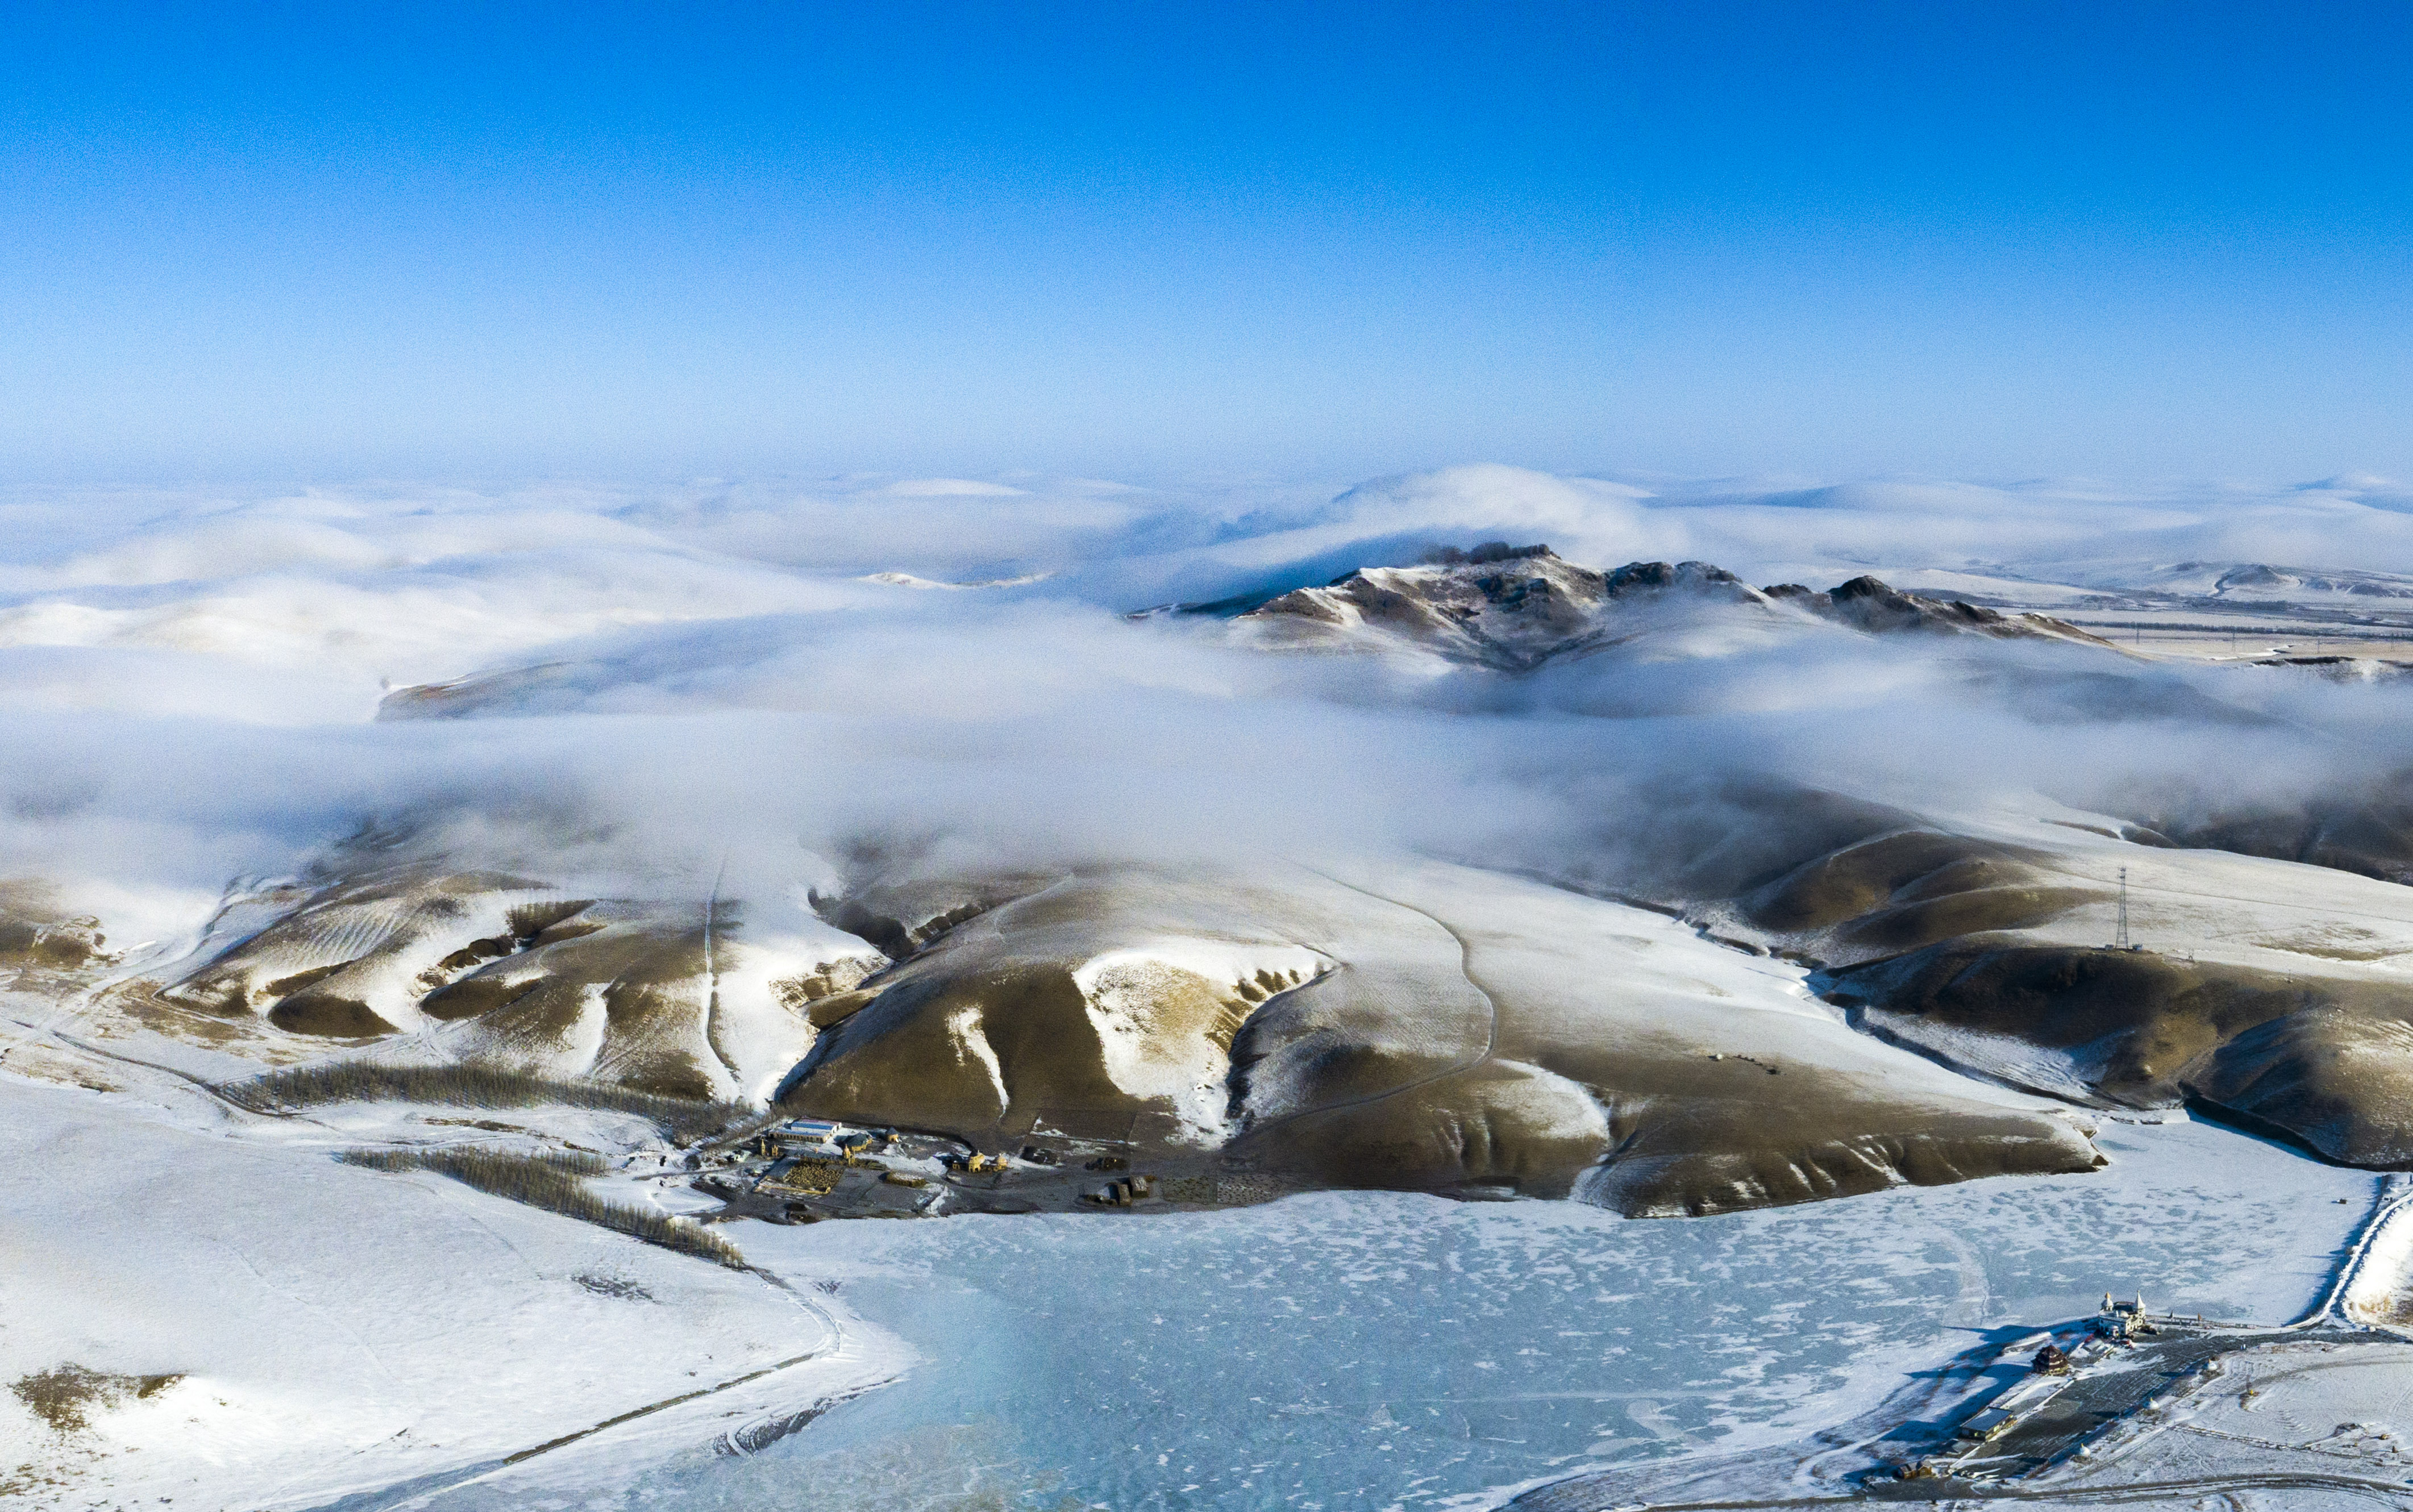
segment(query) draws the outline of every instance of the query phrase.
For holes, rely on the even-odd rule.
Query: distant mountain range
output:
[[[1859,576],[1821,593],[1793,583],[1756,589],[1725,570],[1702,562],[1636,562],[1605,572],[1562,561],[1545,545],[1513,548],[1502,543],[1477,549],[1462,562],[1359,570],[1324,586],[1286,593],[1240,616],[1262,630],[1264,645],[1281,648],[1383,649],[1404,645],[1445,658],[1513,673],[1530,671],[1546,661],[1632,645],[1676,626],[1715,619],[1741,634],[1779,634],[1814,621],[1873,633],[1926,632],[2078,642],[2103,647],[2109,643],[2043,614],[2014,614],[1895,590],[1873,576]]]

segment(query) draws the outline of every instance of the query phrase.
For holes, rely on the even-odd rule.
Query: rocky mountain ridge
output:
[[[1725,570],[1702,562],[1635,562],[1606,571],[1565,561],[1545,545],[1513,547],[1496,541],[1453,558],[1414,566],[1361,568],[1318,587],[1294,589],[1237,616],[1269,648],[1307,650],[1406,650],[1514,674],[1625,644],[1655,628],[1671,613],[1725,616],[1766,630],[1831,625],[1873,634],[1917,632],[2076,643],[2112,650],[2110,643],[2041,613],[2016,614],[1894,589],[1867,574],[1821,592],[1794,583],[1755,588]]]

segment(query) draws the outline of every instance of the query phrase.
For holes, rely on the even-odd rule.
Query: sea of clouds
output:
[[[569,883],[645,892],[823,886],[867,843],[952,866],[1428,852],[1530,864],[1709,812],[1744,823],[1702,794],[1772,776],[1930,809],[2037,790],[2082,806],[2147,792],[2218,806],[2390,782],[2413,728],[2413,695],[2397,684],[2149,666],[2068,647],[1832,637],[1676,660],[1587,660],[1516,682],[1355,659],[1276,657],[1236,646],[1212,615],[1131,616],[1133,610],[1271,591],[1490,539],[1545,542],[1579,563],[1708,559],[1760,584],[1939,570],[2092,586],[2146,583],[2183,561],[2413,572],[2413,493],[2376,479],[2147,493],[2077,485],[1600,480],[1481,466],[1335,485],[863,479],[635,487],[20,493],[0,505],[0,879],[39,880],[127,941],[188,935],[229,886],[380,853],[513,867]],[[378,719],[392,689],[504,674],[476,719]]]

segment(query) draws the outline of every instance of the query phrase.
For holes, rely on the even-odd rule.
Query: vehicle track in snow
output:
[[[623,1425],[741,1386],[835,1354],[842,1347],[846,1334],[834,1313],[777,1273],[757,1264],[744,1268],[783,1294],[820,1326],[823,1338],[811,1349],[713,1385],[641,1405],[573,1431],[504,1456],[375,1491],[356,1493],[316,1505],[329,1512],[399,1512],[426,1505],[452,1491],[476,1485],[504,1471],[582,1442]],[[96,1045],[55,1027],[33,1023],[11,1016],[7,1022],[34,1036],[56,1042],[87,1056],[172,1076],[244,1118],[318,1120],[295,1112],[265,1113],[231,1101],[215,1083],[191,1072]],[[721,1435],[726,1452],[745,1453],[797,1429],[829,1407],[886,1383],[874,1382],[775,1418],[776,1432],[748,1436],[761,1419]],[[463,1214],[508,1250],[518,1253],[509,1239],[478,1219],[474,1203],[462,1204]],[[238,1250],[228,1249],[263,1285],[283,1292]],[[353,1341],[382,1370],[383,1363],[356,1334]],[[441,1201],[446,1193],[430,1192]]]
[[[630,1423],[743,1386],[837,1353],[844,1343],[844,1331],[834,1314],[776,1272],[751,1264],[745,1268],[789,1297],[821,1326],[825,1335],[817,1347],[719,1382],[635,1407],[528,1447],[452,1470],[418,1477],[379,1490],[356,1493],[316,1505],[312,1512],[414,1512],[450,1494],[488,1481],[504,1473]],[[794,1412],[754,1420],[710,1439],[724,1453],[748,1454],[802,1427],[830,1408],[889,1384],[877,1380],[819,1400]],[[775,1430],[769,1433],[751,1432],[767,1423]]]
[[[725,876],[728,857],[724,852],[706,900],[703,920],[703,960],[705,991],[703,1034],[706,1045],[727,1072],[739,1097],[744,1096],[745,1081],[736,1064],[722,1047],[718,1031],[721,1018],[716,950],[717,915],[718,897]]]
[[[1499,1000],[1473,971],[1471,943],[1455,926],[1426,910],[1320,871],[1313,874],[1351,891],[1420,915],[1448,934],[1460,950],[1462,976],[1485,1001],[1488,1012],[1487,1039],[1480,1052],[1458,1063],[1387,1089],[1341,1101],[1294,1111],[1261,1123],[1251,1123],[1246,1132],[1251,1135],[1285,1125],[1299,1119],[1361,1107],[1406,1093],[1477,1068],[1490,1060],[1497,1049],[1500,1022]]]
[[[11,1016],[9,1023],[35,1035],[54,1041],[81,1054],[172,1076],[204,1092],[227,1109],[248,1118],[268,1119],[296,1119],[310,1122],[319,1122],[294,1109],[264,1110],[246,1106],[231,1098],[221,1086],[200,1075],[160,1062],[111,1050],[51,1025],[37,1024]]]

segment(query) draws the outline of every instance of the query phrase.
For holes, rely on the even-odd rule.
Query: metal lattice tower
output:
[[[2115,948],[2125,950],[2131,948],[2128,919],[2127,869],[2124,866],[2119,872],[2120,885]]]

